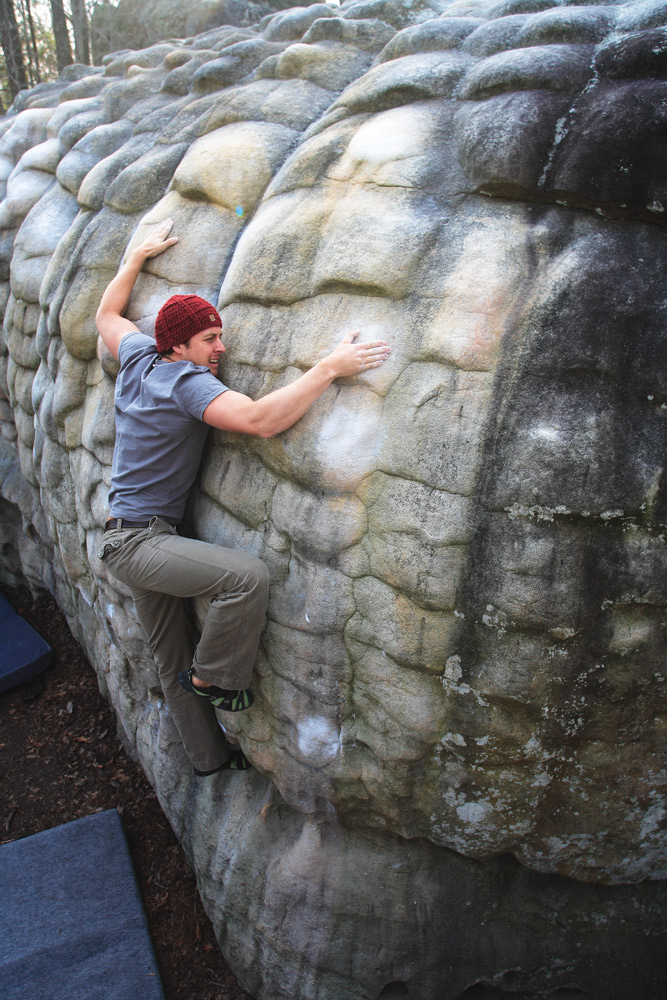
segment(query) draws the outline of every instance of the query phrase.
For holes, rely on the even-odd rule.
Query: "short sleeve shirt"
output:
[[[116,436],[112,468],[112,480],[109,504],[112,516],[135,520],[147,520],[154,515],[175,524],[182,519],[186,503],[198,471],[209,427],[202,420],[203,414],[210,403],[227,389],[207,368],[188,361],[166,361],[159,356],[153,339],[140,333],[130,333],[122,339],[119,349],[120,370],[116,382],[115,396]]]

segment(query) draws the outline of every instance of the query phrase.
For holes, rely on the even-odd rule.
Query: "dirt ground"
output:
[[[197,892],[195,878],[147,780],[116,739],[116,717],[99,692],[94,674],[53,599],[46,594],[34,601],[28,589],[0,589],[16,610],[53,647],[53,666],[36,680],[0,695],[0,844],[12,841],[99,811],[115,807],[121,815],[138,881],[167,1000],[252,1000],[236,983],[223,958]]]

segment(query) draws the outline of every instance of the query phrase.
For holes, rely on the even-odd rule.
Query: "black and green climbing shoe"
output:
[[[239,747],[231,749],[229,758],[221,765],[215,769],[204,771],[200,770],[195,767],[194,770],[196,776],[208,776],[226,770],[241,771],[250,769],[252,765]]]
[[[249,689],[222,689],[213,685],[209,685],[203,688],[199,688],[194,685],[192,679],[194,668],[178,672],[178,682],[185,690],[208,700],[215,708],[223,711],[236,712],[242,711],[252,706],[254,699]]]

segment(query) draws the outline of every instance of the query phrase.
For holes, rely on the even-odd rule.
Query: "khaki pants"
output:
[[[148,528],[117,528],[106,532],[100,555],[114,575],[131,589],[140,623],[145,631],[155,659],[167,706],[178,729],[187,753],[194,766],[201,770],[212,770],[228,759],[229,749],[210,703],[184,690],[177,682],[178,672],[193,665],[199,678],[205,683],[232,689],[248,688],[264,620],[268,595],[268,569],[254,556],[178,535],[174,527],[155,517]],[[194,625],[188,598],[208,598],[207,615],[200,637]]]

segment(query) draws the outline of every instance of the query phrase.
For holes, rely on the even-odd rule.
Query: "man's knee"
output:
[[[269,580],[269,570],[266,564],[260,559],[256,557],[256,564],[258,568],[258,573],[262,579],[268,584]]]
[[[269,570],[262,560],[250,554],[244,554],[241,565],[236,567],[237,581],[236,586],[217,593],[211,599],[211,604],[223,603],[234,595],[251,594],[260,599],[267,600],[269,587]]]
[[[248,568],[248,573],[249,579],[253,581],[254,588],[261,592],[268,594],[269,584],[269,572],[267,567],[263,561],[256,557],[251,557],[251,562]]]

